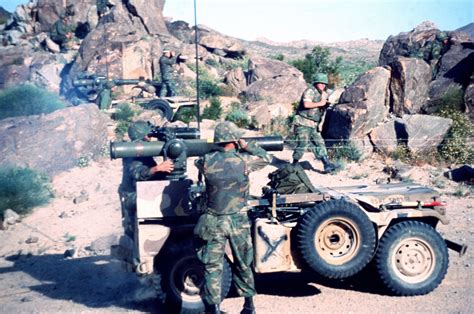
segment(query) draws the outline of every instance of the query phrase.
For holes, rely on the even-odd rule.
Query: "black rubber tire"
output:
[[[161,285],[166,297],[165,300],[169,307],[182,313],[202,313],[204,310],[204,305],[202,297],[203,293],[202,287],[204,283],[204,265],[197,259],[194,247],[191,241],[187,242],[176,243],[167,248],[163,255],[160,252],[160,260],[157,260],[157,270],[161,275]],[[227,260],[225,258],[222,279],[222,300],[226,297],[230,289],[232,281],[232,270]]]
[[[443,280],[447,272],[449,261],[449,257],[446,244],[444,240],[434,228],[427,224],[417,221],[403,221],[392,226],[385,232],[380,241],[376,256],[376,263],[377,271],[383,283],[393,295],[403,296],[424,295],[434,290]]]
[[[144,108],[157,111],[162,117],[168,119],[166,120],[171,121],[173,117],[173,110],[167,101],[163,99],[155,99],[144,105]]]
[[[376,243],[376,237],[374,227],[365,213],[355,204],[342,200],[331,200],[317,205],[304,214],[297,227],[297,246],[302,259],[310,269],[323,277],[331,279],[340,279],[349,277],[359,272],[369,263],[373,256]]]

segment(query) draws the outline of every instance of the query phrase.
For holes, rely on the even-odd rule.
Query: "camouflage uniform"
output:
[[[229,241],[233,257],[234,272],[233,278],[238,294],[247,298],[256,294],[252,269],[253,253],[250,230],[250,222],[246,212],[246,205],[249,192],[249,172],[260,168],[271,162],[271,157],[261,148],[257,146],[254,142],[250,142],[244,152],[235,150],[225,151],[221,149],[206,155],[196,161],[196,165],[205,178],[208,207],[206,213],[201,216],[195,230],[196,234],[206,242],[198,251],[198,258],[205,264],[205,275],[204,298],[205,302],[210,305],[221,303],[221,283],[226,242]],[[257,156],[259,160],[253,160],[251,155]],[[220,124],[226,126],[231,122],[225,122]],[[220,128],[219,124],[216,128],[216,134]]]
[[[308,150],[314,154],[316,159],[320,159],[327,158],[327,152],[324,141],[319,130],[319,124],[326,109],[322,108],[305,109],[302,104],[305,102],[317,102],[321,101],[321,94],[315,87],[310,87],[304,91],[295,119],[295,130],[297,141],[297,146],[293,154],[293,160],[300,160],[302,157],[304,152]]]
[[[175,96],[174,83],[172,77],[172,66],[177,62],[178,56],[168,58],[166,55],[162,55],[159,60],[160,71],[161,75],[161,82],[160,97],[171,96]]]
[[[60,16],[60,19],[53,24],[50,31],[50,37],[52,41],[59,45],[61,49],[65,49],[67,44],[67,43],[72,39],[68,38],[68,33],[74,33],[75,27],[75,26],[69,23],[67,19],[65,22],[65,18],[68,18],[63,15],[64,16]]]
[[[152,157],[136,157],[134,158],[124,158],[122,162],[123,166],[123,170],[122,181],[119,188],[119,193],[122,205],[122,211],[123,225],[126,235],[130,236],[133,240],[133,227],[132,223],[134,220],[136,209],[136,201],[137,197],[136,192],[136,183],[139,181],[146,181],[163,179],[163,174],[161,173],[151,174],[150,169],[158,165]],[[141,141],[148,133],[145,122],[137,122],[129,128],[129,135],[133,141]],[[142,134],[133,134],[133,128],[137,129],[137,125],[142,128]],[[151,131],[151,126],[147,128]]]
[[[432,78],[434,79],[439,71],[439,60],[444,53],[449,49],[449,45],[448,45],[443,42],[449,38],[446,32],[441,32],[436,35],[435,40],[427,42],[423,47],[415,46],[409,53],[409,57],[413,57],[425,60],[425,61],[431,65],[432,69]]]

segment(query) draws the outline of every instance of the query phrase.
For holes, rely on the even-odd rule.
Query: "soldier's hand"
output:
[[[248,143],[243,139],[239,139],[238,144],[241,149],[246,149],[248,145]]]
[[[322,91],[321,95],[321,99],[323,102],[323,100],[327,101],[329,96],[327,92],[326,91]]]
[[[159,172],[164,172],[169,173],[173,171],[174,169],[174,165],[172,161],[172,160],[169,159],[158,165],[152,168],[152,172],[154,173]]]

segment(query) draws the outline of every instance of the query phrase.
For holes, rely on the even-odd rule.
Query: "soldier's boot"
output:
[[[324,156],[321,160],[323,164],[324,168],[324,172],[326,173],[330,173],[338,169],[339,167],[336,165],[330,162],[329,161],[327,156]]]
[[[226,314],[226,312],[221,311],[220,308],[220,304],[209,304],[211,305],[206,304],[205,309],[205,314]]]
[[[239,313],[244,314],[256,314],[255,307],[253,302],[253,298],[251,297],[246,297],[245,300],[242,311]]]

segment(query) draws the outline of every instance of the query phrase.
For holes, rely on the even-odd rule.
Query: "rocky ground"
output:
[[[121,160],[102,159],[84,168],[75,168],[54,177],[53,184],[56,198],[46,207],[37,208],[34,212],[6,230],[0,230],[0,291],[1,313],[29,313],[64,312],[75,313],[142,312],[165,313],[164,309],[157,304],[149,290],[144,289],[133,273],[127,273],[120,263],[110,257],[109,245],[116,243],[121,232],[120,211],[117,189],[121,179]],[[404,174],[416,182],[436,187],[442,191],[444,200],[448,202],[449,225],[442,225],[438,228],[444,236],[454,241],[463,242],[470,246],[465,256],[460,258],[450,250],[450,265],[446,278],[436,290],[426,296],[408,297],[394,297],[386,294],[369,268],[350,280],[326,282],[297,273],[282,273],[257,276],[256,305],[259,313],[284,313],[349,312],[353,313],[382,312],[417,312],[470,313],[474,311],[471,294],[474,287],[474,259],[473,198],[468,189],[443,178],[441,169],[426,166],[413,168]],[[378,179],[384,180],[387,176],[382,171],[386,161],[378,157],[361,163],[350,163],[336,175],[325,175],[315,171],[307,171],[314,184],[331,186],[357,184],[373,184]],[[252,193],[258,195],[261,187],[267,182],[267,173],[275,169],[270,166],[252,175]],[[222,308],[230,313],[239,313],[243,300],[232,293],[223,303]],[[283,160],[290,160],[291,151],[283,151],[275,154]],[[307,158],[316,169],[321,169],[322,165],[307,154]],[[195,176],[193,166],[189,165],[189,176]]]

